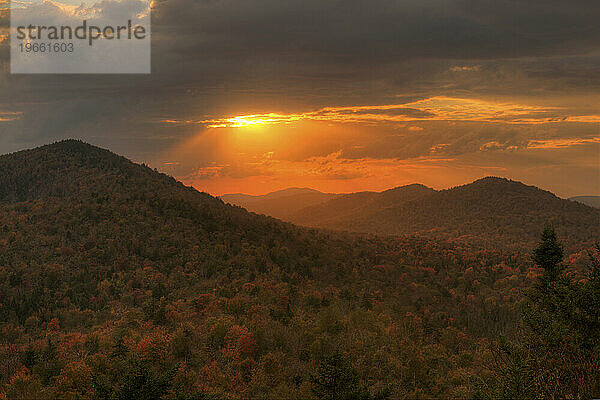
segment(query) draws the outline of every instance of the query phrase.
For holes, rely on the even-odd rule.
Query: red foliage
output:
[[[58,318],[52,318],[48,323],[46,327],[47,330],[53,332],[58,332],[60,329],[59,322]]]

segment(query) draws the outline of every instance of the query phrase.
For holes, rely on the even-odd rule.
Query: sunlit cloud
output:
[[[17,120],[21,117],[22,113],[20,112],[0,112],[0,122],[8,122]]]
[[[237,168],[230,164],[213,164],[198,168],[188,175],[179,177],[183,182],[210,193],[219,194],[238,192],[257,194],[290,186],[292,180],[296,186],[308,186],[324,191],[345,192],[363,190],[367,187],[371,190],[383,190],[391,187],[418,182],[425,182],[436,187],[442,187],[449,184],[458,184],[476,177],[501,174],[505,173],[505,168],[491,165],[474,166],[449,157],[426,156],[403,160],[392,158],[376,159],[368,157],[350,160],[343,157],[342,151],[336,151],[324,156],[316,156],[296,161],[264,158],[254,163],[255,168],[250,175],[232,175],[231,172]]]
[[[594,137],[592,138],[575,138],[543,140],[534,140],[529,142],[527,148],[532,149],[558,149],[591,144],[600,144],[600,137]]]
[[[481,66],[477,65],[472,65],[474,66],[455,66],[449,69],[452,71],[455,72],[475,72],[480,70]]]
[[[600,115],[579,115],[577,116],[571,116],[566,119],[570,122],[593,123],[597,123],[600,122]]]
[[[344,157],[341,150],[326,155],[310,157],[304,160],[289,160],[273,159],[273,153],[269,152],[264,154],[251,163],[254,167],[253,173],[247,176],[276,176],[285,177],[294,176],[299,179],[344,180],[351,180],[361,178],[369,178],[381,174],[388,174],[392,171],[403,171],[442,168],[455,159],[446,157],[419,157],[408,160],[388,159],[375,159],[368,157],[350,160]],[[211,165],[200,167],[196,169],[189,175],[182,177],[183,181],[194,181],[200,179],[226,178],[233,165],[212,163]]]
[[[463,121],[486,122],[500,122],[512,124],[535,124],[555,122],[600,122],[600,116],[594,115],[570,115],[569,110],[558,107],[547,107],[510,103],[493,102],[482,100],[437,96],[412,102],[399,104],[334,107],[325,107],[315,111],[288,114],[270,113],[245,115],[211,119],[162,119],[162,123],[190,125],[197,124],[212,128],[239,128],[257,125],[268,125],[289,124],[294,122],[306,120],[342,123],[403,123],[419,121]],[[423,129],[416,126],[408,129],[415,131]]]
[[[513,145],[507,146],[497,141],[492,141],[490,142],[484,143],[484,144],[480,146],[479,150],[482,151],[507,150],[515,150],[519,148],[518,146]]]

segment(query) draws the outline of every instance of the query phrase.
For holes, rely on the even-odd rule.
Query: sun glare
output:
[[[207,124],[207,127],[212,128],[240,128],[264,125],[286,123],[290,123],[302,119],[302,116],[292,115],[286,115],[275,113],[266,113],[262,114],[257,114],[238,116],[227,118],[201,121],[201,123]]]
[[[247,116],[239,116],[227,119],[222,126],[224,127],[239,128],[264,125],[268,122],[265,119],[258,116],[251,115]],[[213,127],[218,127],[216,126],[210,126]]]

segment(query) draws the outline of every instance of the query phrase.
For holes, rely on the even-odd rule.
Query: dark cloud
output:
[[[299,0],[282,2],[278,0],[232,1],[204,1],[170,0],[157,5],[154,23],[156,28],[166,27],[182,34],[173,49],[177,51],[199,50],[186,55],[204,58],[218,54],[228,57],[246,57],[272,55],[282,59],[320,57],[331,60],[380,63],[400,58],[429,57],[470,59],[577,53],[598,46],[597,39],[600,32],[597,22],[600,12],[597,3],[582,0],[569,2],[559,1],[475,0],[385,0],[369,3],[368,7],[360,0]]]
[[[527,149],[530,142],[538,140],[544,141],[565,138],[589,138],[598,137],[597,132],[590,128],[590,124],[585,123],[564,125],[557,123],[551,123],[536,125],[517,125],[475,122],[459,122],[450,125],[439,121],[419,122],[423,129],[418,131],[410,131],[407,127],[385,130],[380,136],[374,137],[362,146],[354,146],[352,142],[341,144],[342,157],[350,159],[370,158],[375,159],[394,159],[405,160],[425,156],[446,156],[453,157],[483,151],[506,150],[522,150]]]
[[[425,118],[432,117],[436,114],[426,111],[412,108],[398,107],[396,108],[376,109],[360,110],[353,109],[351,110],[344,110],[336,111],[336,114],[345,115],[353,115],[368,114],[390,116],[403,116],[415,118]],[[323,114],[327,114],[326,110],[321,112],[315,115]]]
[[[196,126],[168,126],[157,121],[170,118],[198,118],[255,112],[313,110],[332,105],[395,104],[439,94],[469,97],[540,97],[552,93],[600,93],[596,71],[600,56],[600,5],[597,1],[519,0],[384,0],[365,3],[357,0],[158,0],[153,13],[152,76],[18,76],[0,72],[0,112],[23,111],[20,121],[0,124],[4,152],[69,136],[110,147],[140,161],[199,132]],[[443,125],[427,124],[423,132],[379,133],[359,150],[350,143],[343,149],[345,156],[406,157],[423,155],[439,144],[445,153],[474,151],[493,141],[510,146],[523,144],[524,131],[530,136],[549,131],[507,127],[499,129],[480,124]],[[393,116],[428,117],[426,110],[398,109],[370,111]],[[0,44],[0,63],[8,60],[7,46]],[[215,161],[207,148],[204,162]],[[8,25],[6,14],[0,14],[0,24]],[[462,69],[456,66],[478,66]]]

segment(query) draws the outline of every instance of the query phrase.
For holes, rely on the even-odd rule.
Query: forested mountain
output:
[[[336,194],[323,193],[313,189],[305,188],[290,188],[257,196],[242,194],[226,194],[219,197],[227,203],[239,206],[256,213],[268,215],[277,218],[285,220],[303,208],[322,203],[340,196]]]
[[[419,184],[412,184],[380,192],[360,192],[343,195],[340,197],[320,204],[305,208],[290,216],[288,219],[298,224],[319,226],[335,228],[339,224],[343,224],[347,221],[352,220],[360,216],[368,215],[372,213],[376,210],[380,210],[395,206],[411,200],[415,200],[427,195],[435,193],[435,190]]]
[[[570,243],[592,243],[600,237],[600,210],[582,204],[559,198],[547,191],[503,178],[488,177],[463,186],[437,191],[416,185],[408,186],[381,193],[366,195],[362,193],[352,194],[301,210],[288,219],[293,222],[302,225],[351,231],[384,234],[399,234],[416,233],[439,237],[461,238],[470,241],[507,246],[532,246],[537,239],[535,228],[549,223],[556,225],[558,233]],[[390,191],[399,195],[392,198],[387,198]],[[404,192],[412,188],[408,197]]]
[[[600,196],[577,196],[569,199],[570,200],[585,204],[592,207],[599,208],[600,208]]]
[[[493,345],[499,334],[514,337],[524,292],[535,283],[541,271],[526,254],[473,249],[460,243],[415,237],[383,238],[302,228],[267,217],[256,215],[183,185],[172,178],[85,143],[71,140],[0,157],[0,365],[0,399],[305,399],[464,398],[490,392],[481,389],[495,378]],[[585,282],[589,259],[587,250],[567,255],[569,279]],[[416,186],[415,191],[431,191]]]

